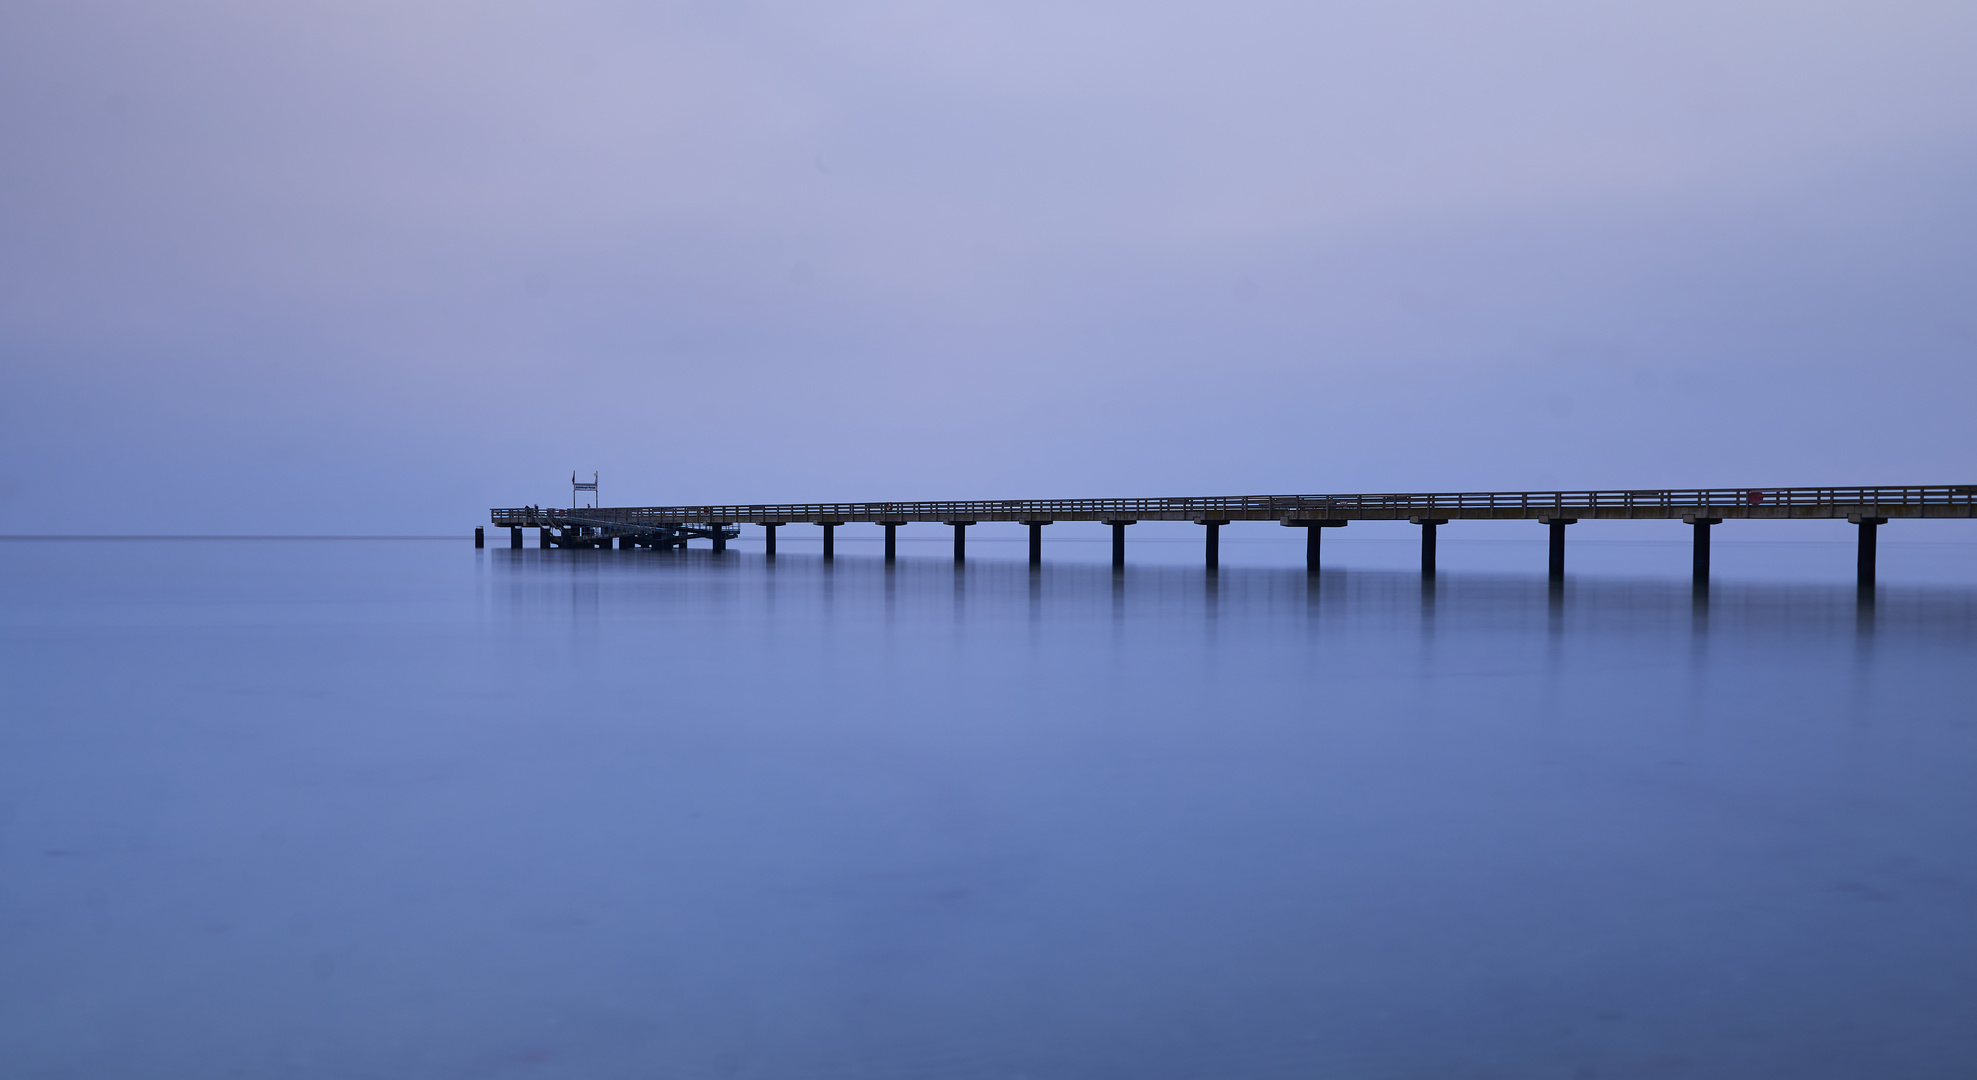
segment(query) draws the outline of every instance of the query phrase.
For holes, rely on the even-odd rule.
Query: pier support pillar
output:
[[[1028,520],[1021,523],[1028,527],[1029,541],[1028,553],[1030,566],[1040,566],[1042,561],[1042,527],[1054,523],[1046,520]]]
[[[1321,541],[1323,528],[1347,526],[1348,521],[1340,519],[1303,519],[1286,517],[1279,522],[1284,527],[1303,528],[1307,529],[1306,550],[1306,568],[1308,574],[1317,574],[1321,566]]]
[[[730,523],[710,522],[712,537],[712,547],[714,552],[718,553],[726,551],[726,538],[724,534],[725,530]]]
[[[776,557],[776,549],[777,529],[780,523],[765,523],[765,557],[771,559]]]
[[[896,523],[882,523],[883,533],[883,553],[884,561],[889,562],[896,561]]]
[[[1565,530],[1567,526],[1577,523],[1578,518],[1540,517],[1539,521],[1549,527],[1549,544],[1548,577],[1553,581],[1562,581],[1565,573]]]
[[[510,527],[510,545],[511,549],[519,549],[524,547],[523,535],[521,527]]]
[[[1130,525],[1136,524],[1136,520],[1108,520],[1104,523],[1111,527],[1112,533],[1112,543],[1111,548],[1113,569],[1123,569],[1125,565],[1125,528]]]
[[[1219,529],[1229,522],[1225,519],[1204,519],[1197,522],[1205,528],[1205,569],[1210,572],[1219,571]]]
[[[1722,518],[1687,515],[1682,520],[1694,527],[1692,551],[1692,585],[1698,589],[1707,588],[1710,576],[1711,548],[1711,526],[1722,523]]]
[[[1422,528],[1421,545],[1421,572],[1424,577],[1434,577],[1437,571],[1437,526],[1447,523],[1447,519],[1417,517],[1409,520]]]
[[[958,564],[965,562],[966,538],[966,527],[977,523],[973,521],[951,521],[946,523],[954,528],[954,538],[953,547],[954,561]]]
[[[821,521],[816,523],[823,528],[823,558],[828,561],[834,560],[834,528],[844,522],[838,521]]]
[[[474,532],[474,548],[480,549],[485,547],[484,527],[475,527]]]
[[[544,549],[551,547],[551,530],[547,528],[538,528],[538,547]]]
[[[1857,585],[1863,589],[1871,589],[1876,585],[1877,536],[1878,526],[1887,523],[1888,518],[1850,515],[1848,520],[1859,527],[1857,558]]]

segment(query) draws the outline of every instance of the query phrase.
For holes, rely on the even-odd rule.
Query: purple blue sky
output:
[[[569,470],[601,471],[608,503],[1977,481],[1977,4],[1873,2],[1103,4],[111,3],[22,1],[0,6],[0,532],[460,532],[490,506],[565,500]]]

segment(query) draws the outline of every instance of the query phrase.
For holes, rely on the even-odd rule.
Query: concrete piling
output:
[[[1125,565],[1125,527],[1137,523],[1136,520],[1123,520],[1115,519],[1104,522],[1112,529],[1111,558],[1113,569],[1123,569]]]
[[[1229,522],[1224,519],[1204,519],[1197,522],[1205,528],[1205,569],[1209,572],[1219,571],[1219,532],[1221,527]]]
[[[1424,577],[1434,577],[1437,571],[1437,526],[1448,523],[1446,518],[1416,517],[1409,520],[1422,528],[1421,545],[1421,572]]]
[[[1888,518],[1857,515],[1850,515],[1848,520],[1859,527],[1857,554],[1857,585],[1863,589],[1875,588],[1878,538],[1878,526],[1887,523]]]
[[[1549,527],[1548,576],[1551,581],[1562,581],[1565,574],[1565,530],[1567,526],[1578,523],[1576,518],[1551,517],[1541,517],[1539,521]]]
[[[1682,519],[1693,527],[1692,552],[1692,585],[1700,590],[1708,587],[1711,570],[1711,527],[1722,522],[1722,518],[1688,515]]]
[[[957,564],[965,562],[966,538],[966,527],[977,523],[973,521],[957,521],[946,522],[954,528],[953,551],[954,560]]]
[[[1029,565],[1036,567],[1042,564],[1042,527],[1054,523],[1046,520],[1027,520],[1022,522],[1028,529],[1028,547]]]
[[[1343,527],[1349,523],[1345,519],[1301,519],[1288,517],[1279,522],[1282,526],[1306,529],[1306,566],[1307,574],[1315,575],[1321,570],[1322,529],[1332,527]]]

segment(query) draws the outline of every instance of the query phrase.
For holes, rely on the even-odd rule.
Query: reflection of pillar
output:
[[[1706,587],[1709,581],[1711,569],[1711,526],[1720,523],[1723,519],[1689,515],[1682,519],[1693,526],[1692,559],[1692,582],[1695,587]]]
[[[1209,571],[1216,571],[1219,567],[1219,529],[1226,524],[1227,520],[1206,519],[1198,522],[1205,528],[1205,568]]]
[[[1427,518],[1412,518],[1411,521],[1422,528],[1421,547],[1421,571],[1424,577],[1436,576],[1437,568],[1437,526],[1447,523],[1447,519]]]
[[[1853,515],[1847,520],[1859,526],[1857,557],[1857,583],[1860,588],[1874,588],[1876,579],[1877,534],[1878,526],[1887,522],[1888,518]]]
[[[1042,551],[1041,528],[1053,522],[1043,520],[1031,520],[1023,522],[1029,529],[1029,565],[1034,566],[1040,566],[1042,561]]]
[[[1549,542],[1548,576],[1556,582],[1564,578],[1565,556],[1565,527],[1576,523],[1578,519],[1543,517],[1539,520],[1548,526],[1550,531]]]
[[[511,549],[521,549],[524,545],[522,531],[521,527],[510,526],[510,545]]]
[[[1125,527],[1137,522],[1130,520],[1109,520],[1104,522],[1112,528],[1112,566],[1116,569],[1123,569],[1125,562]]]
[[[483,527],[476,526],[474,530],[474,548],[479,549],[485,547],[485,539]]]

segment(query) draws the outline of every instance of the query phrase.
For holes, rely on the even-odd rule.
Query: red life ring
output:
[[[1758,490],[1752,490],[1748,492],[1747,500],[1749,504],[1755,506],[1763,503],[1765,498],[1764,492]]]

